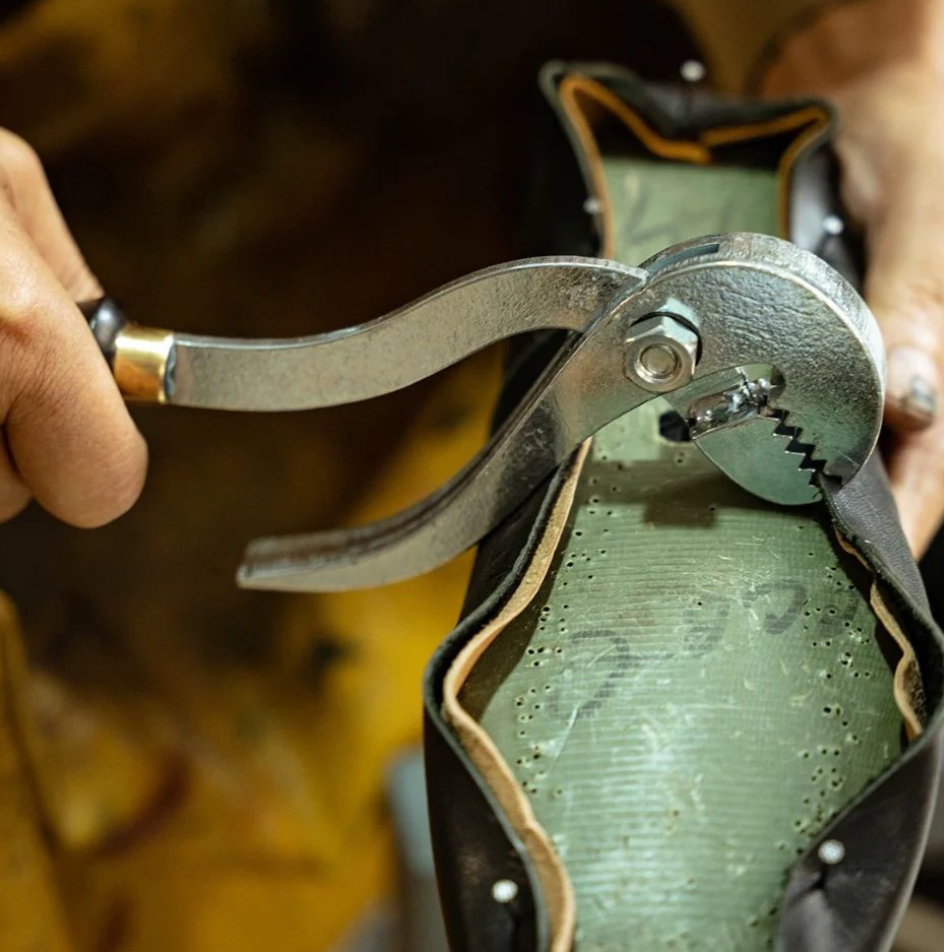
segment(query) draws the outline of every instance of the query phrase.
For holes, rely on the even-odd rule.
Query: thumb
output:
[[[926,165],[924,156],[917,156],[886,191],[879,211],[867,223],[869,261],[865,295],[880,325],[886,349],[888,369],[885,421],[892,434],[886,454],[892,488],[903,528],[916,556],[921,556],[944,517],[944,417],[941,404],[944,379],[944,201],[931,170],[940,167],[936,161]]]

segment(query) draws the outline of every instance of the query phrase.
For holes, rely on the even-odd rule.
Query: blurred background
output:
[[[0,531],[0,585],[13,600],[2,612],[0,765],[0,934],[15,938],[2,948],[88,952],[392,949],[407,942],[403,895],[415,878],[412,903],[435,914],[426,855],[411,811],[422,788],[410,751],[419,738],[421,668],[458,616],[468,562],[382,592],[315,598],[239,592],[231,581],[245,542],[261,534],[309,530],[377,517],[419,497],[457,469],[484,438],[497,382],[496,356],[486,354],[443,379],[367,405],[291,416],[232,417],[188,411],[135,411],[153,454],[149,482],[138,508],[117,524],[94,534],[67,529],[33,509]],[[544,111],[534,77],[551,58],[614,60],[654,79],[674,79],[697,50],[672,13],[653,1],[492,0],[0,0],[0,122],[36,146],[76,237],[109,293],[139,322],[189,331],[254,336],[310,334],[371,319],[468,270],[535,250],[521,239]]]

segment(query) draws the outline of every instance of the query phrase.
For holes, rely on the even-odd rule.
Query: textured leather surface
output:
[[[845,535],[894,588],[906,594],[916,607],[929,614],[928,600],[919,572],[903,534],[898,520],[895,505],[881,459],[875,455],[856,479],[843,487],[827,481],[824,485],[825,497]]]
[[[486,786],[480,783],[474,773],[457,767],[463,755],[452,735],[426,723],[426,762],[445,766],[430,779],[429,798],[431,802],[445,801],[463,806],[461,810],[439,810],[431,815],[431,834],[438,847],[437,868],[440,892],[454,898],[450,915],[445,918],[451,949],[461,948],[473,952],[492,952],[499,949],[511,952],[527,952],[544,946],[547,937],[537,932],[544,929],[545,916],[535,916],[533,876],[527,853],[495,804]],[[493,884],[503,878],[518,885],[517,895],[509,902],[498,904],[492,896]],[[486,917],[480,914],[485,908],[490,912]],[[443,856],[443,846],[450,852]]]
[[[890,948],[899,918],[911,890],[921,856],[940,768],[940,722],[927,730],[925,736],[867,796],[832,827],[823,839],[834,838],[842,842],[846,852],[843,862],[832,867],[823,864],[814,850],[799,861],[788,885],[782,912],[781,949],[785,952],[872,952]]]
[[[446,926],[452,952],[537,952],[548,947],[548,918],[531,867],[508,823],[504,821],[485,784],[469,766],[466,757],[442,715],[443,678],[471,634],[495,614],[519,581],[540,537],[541,530],[563,481],[559,473],[482,543],[480,550],[495,553],[493,558],[477,558],[461,623],[440,647],[430,663],[424,679],[425,747],[432,840]],[[514,906],[497,911],[490,885],[504,878],[516,883],[519,891]]]
[[[876,460],[848,487],[825,486],[827,503],[837,531],[852,544],[878,577],[880,591],[915,648],[924,681],[930,718],[925,731],[889,774],[880,779],[827,830],[795,867],[786,892],[780,939],[783,952],[831,951],[874,952],[888,948],[894,922],[911,889],[933,804],[940,760],[941,636],[928,615],[926,596],[899,527],[880,463]],[[512,876],[516,847],[510,834],[490,838],[485,851],[476,832],[494,821],[477,802],[441,796],[443,778],[469,771],[460,749],[440,743],[450,732],[440,715],[442,677],[455,653],[516,584],[537,537],[536,527],[556,489],[552,484],[543,500],[534,500],[481,546],[467,604],[473,609],[430,664],[426,681],[431,807],[435,832],[452,830],[452,838],[438,839],[436,850],[447,920],[454,950],[480,949],[468,928],[490,929],[493,917],[508,914],[480,889],[463,887],[465,857],[474,854],[480,871],[488,865],[485,882]],[[687,92],[676,96],[666,89],[647,89],[629,74],[608,67],[591,71],[667,133],[679,135],[696,129],[785,113],[798,105],[745,107],[707,102]],[[792,170],[794,241],[820,253],[852,278],[858,273],[856,247],[825,234],[821,224],[834,207],[835,162],[822,143],[816,143]],[[546,912],[530,881],[516,923],[516,936],[527,936],[532,945],[492,945],[494,949],[545,949]],[[826,866],[818,857],[817,844],[827,839],[840,839],[846,846],[846,860],[837,866]],[[565,214],[576,244],[585,243],[593,226],[570,210]],[[448,816],[462,816],[462,824],[450,823]],[[559,252],[573,249],[557,247],[542,250]]]

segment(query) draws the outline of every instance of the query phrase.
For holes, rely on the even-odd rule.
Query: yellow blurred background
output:
[[[0,587],[11,593],[0,618],[0,948],[6,952],[327,951],[390,892],[395,875],[383,777],[393,756],[420,738],[420,674],[429,655],[458,617],[469,559],[422,580],[374,592],[319,598],[238,592],[231,581],[245,541],[260,534],[308,530],[377,517],[414,500],[455,472],[484,439],[498,382],[498,354],[485,354],[444,378],[381,401],[337,411],[249,418],[173,410],[135,411],[153,454],[148,488],[134,513],[95,534],[71,530],[33,510],[0,531]],[[138,322],[198,332],[269,336],[318,332],[370,319],[464,272],[520,253],[539,105],[534,75],[545,58],[568,57],[626,60],[650,76],[674,76],[689,47],[665,13],[646,3],[456,2],[372,0],[0,0],[0,121],[37,147],[76,236],[106,288]]]

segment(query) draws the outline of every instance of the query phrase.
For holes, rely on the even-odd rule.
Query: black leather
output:
[[[428,777],[430,802],[447,802],[461,805],[461,810],[438,810],[430,816],[433,843],[438,845],[437,871],[440,893],[451,897],[450,913],[445,919],[450,948],[481,952],[500,950],[527,952],[547,946],[546,915],[534,912],[535,895],[539,895],[528,854],[496,805],[488,788],[480,782],[476,774],[462,767],[463,754],[452,734],[427,722],[425,753],[428,762],[440,765],[432,778]],[[518,893],[511,902],[499,904],[491,896],[492,885],[499,879],[507,879],[518,885]]]
[[[875,457],[847,487],[824,481],[825,502],[835,525],[869,564],[915,650],[923,678],[929,718],[925,731],[894,766],[838,817],[794,867],[784,897],[779,948],[784,952],[881,952],[891,946],[892,930],[913,886],[936,795],[941,756],[944,640],[930,616],[925,590],[901,530],[881,462]],[[480,546],[462,621],[428,666],[425,683],[427,770],[436,859],[445,914],[453,952],[540,952],[547,947],[548,914],[521,845],[441,716],[443,677],[461,647],[495,613],[520,581],[562,480],[560,472]],[[678,137],[721,124],[741,123],[794,111],[799,104],[739,104],[644,84],[628,72],[612,67],[569,67],[560,64],[544,76],[549,92],[569,68],[593,75],[646,116],[662,133]],[[822,255],[853,281],[860,275],[861,250],[849,236],[829,236],[822,227],[826,216],[836,211],[836,162],[825,135],[795,163],[792,182],[794,242]],[[585,253],[594,236],[587,213],[549,201],[547,205],[567,227],[547,227],[555,243],[535,253]],[[542,348],[551,350],[560,338],[544,338],[519,357],[502,403],[509,406],[542,362]],[[509,877],[521,887],[513,910],[491,899],[490,884]],[[818,857],[818,845],[829,838],[843,842],[847,854],[842,864],[827,867]],[[568,186],[559,192],[570,202],[575,189]]]
[[[486,784],[470,766],[460,745],[442,716],[442,683],[450,666],[471,635],[494,615],[517,585],[535,549],[544,524],[564,478],[559,472],[480,545],[493,556],[477,559],[461,623],[438,649],[424,676],[424,727],[429,811],[436,868],[450,948],[455,952],[535,952],[548,948],[548,916],[529,859]],[[493,883],[506,878],[519,885],[515,904],[500,905],[490,896]]]
[[[841,523],[845,535],[869,561],[880,576],[888,580],[893,588],[907,592],[917,608],[926,614],[930,613],[927,596],[917,567],[901,531],[894,502],[880,457],[874,456],[857,478],[841,488],[833,482],[824,482],[825,498],[833,513],[833,517]]]
[[[928,829],[940,768],[939,723],[908,751],[891,772],[868,791],[863,799],[835,822],[820,840],[835,838],[845,845],[844,862],[834,866],[823,865],[814,849],[804,855],[794,869],[786,891],[781,920],[781,948],[787,952],[865,952],[890,949],[895,929],[913,886]]]

